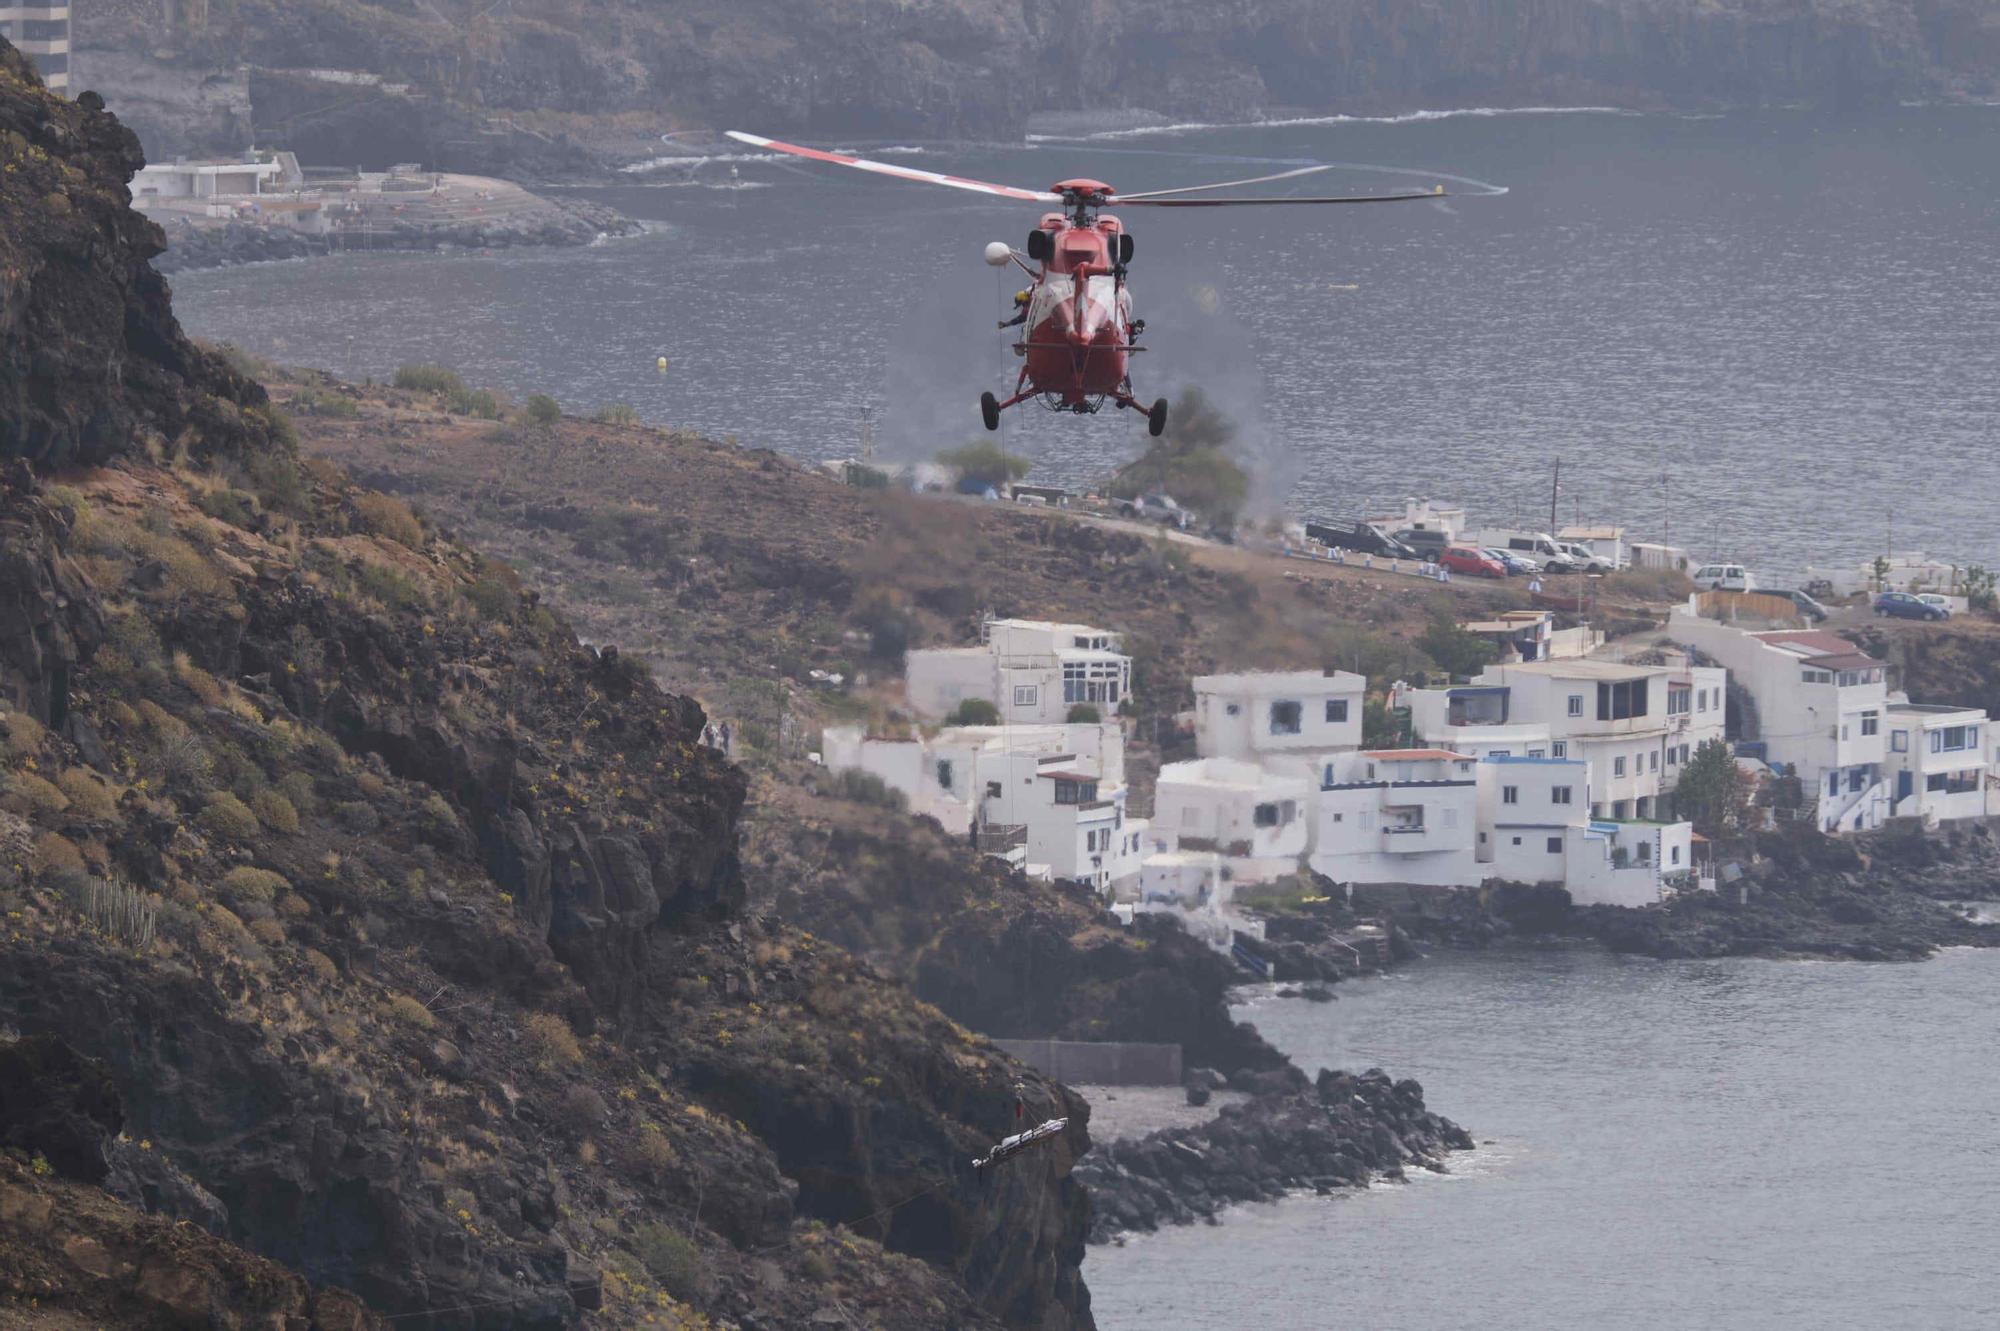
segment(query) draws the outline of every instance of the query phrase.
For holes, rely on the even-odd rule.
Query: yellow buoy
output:
[[[666,357],[661,356],[657,358],[656,365],[657,370],[664,372],[667,368],[668,362]]]

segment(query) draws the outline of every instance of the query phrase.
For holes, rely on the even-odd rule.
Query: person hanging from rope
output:
[[[1030,292],[1024,289],[1016,292],[1012,299],[1017,311],[1011,319],[1000,321],[997,326],[1001,329],[1023,325],[1027,321],[1031,298]]]

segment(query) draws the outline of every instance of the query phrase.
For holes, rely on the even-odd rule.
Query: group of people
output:
[[[718,750],[726,756],[733,755],[733,732],[731,724],[725,720],[719,724],[711,721],[705,724],[700,741],[704,746]]]

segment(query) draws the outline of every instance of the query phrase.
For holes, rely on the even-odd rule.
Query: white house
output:
[[[1193,679],[1196,746],[1199,756],[1251,762],[1290,760],[1279,764],[1301,774],[1316,771],[1321,756],[1360,747],[1366,678],[1350,671],[1325,672],[1269,672],[1203,676]]]
[[[978,647],[912,650],[906,656],[906,693],[913,710],[930,721],[944,720],[969,698],[993,703],[1003,722],[1057,725],[1066,721],[1073,706],[1090,705],[1108,719],[1131,692],[1131,658],[1122,653],[1119,634],[1087,626],[1028,620],[993,620],[984,625],[984,641]]]
[[[1151,837],[1160,850],[1214,851],[1224,857],[1226,871],[1236,884],[1265,882],[1297,871],[1310,848],[1313,783],[1305,777],[1274,772],[1250,763],[1221,757],[1164,765],[1157,781]]]
[[[1703,885],[1693,867],[1693,830],[1687,822],[1616,822],[1590,818],[1590,767],[1581,759],[1495,755],[1481,762],[1479,791],[1480,857],[1488,878],[1516,882],[1562,884],[1578,905],[1605,904],[1633,907],[1655,904],[1671,891]]]
[[[1343,883],[1392,883],[1434,886],[1477,886],[1484,875],[1476,856],[1478,812],[1477,761],[1468,755],[1443,749],[1366,750],[1334,755],[1325,761],[1314,811],[1311,866],[1316,871]]]
[[[130,182],[134,203],[143,210],[149,202],[174,199],[205,199],[261,195],[268,189],[277,187],[286,175],[286,165],[275,155],[271,160],[247,159],[219,159],[152,164],[142,167]]]
[[[1498,661],[1511,662],[1553,659],[1573,659],[1587,656],[1603,643],[1603,633],[1584,624],[1564,630],[1556,628],[1554,612],[1545,610],[1509,610],[1491,619],[1464,621],[1458,625],[1463,630],[1485,638],[1496,647]]]
[[[1902,551],[1883,556],[1880,566],[1873,560],[1845,568],[1825,568],[1808,565],[1807,582],[1824,584],[1834,595],[1843,597],[1861,593],[1888,589],[1953,594],[1961,592],[1964,567],[1931,557],[1920,551]]]
[[[1885,707],[1888,738],[1885,767],[1892,789],[1891,816],[1921,818],[1927,823],[1986,816],[1993,756],[1987,714],[1983,709],[1913,704],[1898,696]]]
[[[1421,691],[1399,685],[1393,701],[1410,709],[1414,731],[1420,740],[1477,756],[1578,758],[1591,765],[1592,816],[1617,821],[1658,817],[1676,781],[1683,732],[1681,702],[1710,718],[1719,734],[1724,705],[1721,671],[1694,686],[1691,673],[1663,665],[1637,665],[1589,659],[1504,663],[1490,667],[1468,685]],[[1668,736],[1674,736],[1673,761],[1668,756]],[[1687,678],[1684,693],[1676,677]]]
[[[1085,882],[1107,893],[1135,884],[1146,849],[1146,820],[1127,818],[1122,732],[1117,722],[1039,726],[947,727],[928,737],[870,738],[858,727],[830,727],[822,736],[823,761],[830,770],[859,770],[873,774],[907,797],[912,813],[937,819],[949,831],[970,836],[977,846],[1040,876]]]
[[[1805,789],[1816,825],[1830,833],[1876,827],[1889,815],[1892,798],[1884,772],[1889,747],[1883,719],[1888,703],[1885,666],[1839,635],[1823,630],[1749,632],[1678,608],[1669,619],[1668,635],[1725,667],[1748,701],[1737,728],[1739,751],[1761,757],[1773,770],[1797,775]]]

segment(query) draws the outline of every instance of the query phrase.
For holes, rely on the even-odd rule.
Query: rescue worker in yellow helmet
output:
[[[1020,290],[1015,293],[1013,301],[1017,311],[1011,319],[1000,321],[998,327],[1003,329],[1024,324],[1028,316],[1031,296],[1029,290]]]

